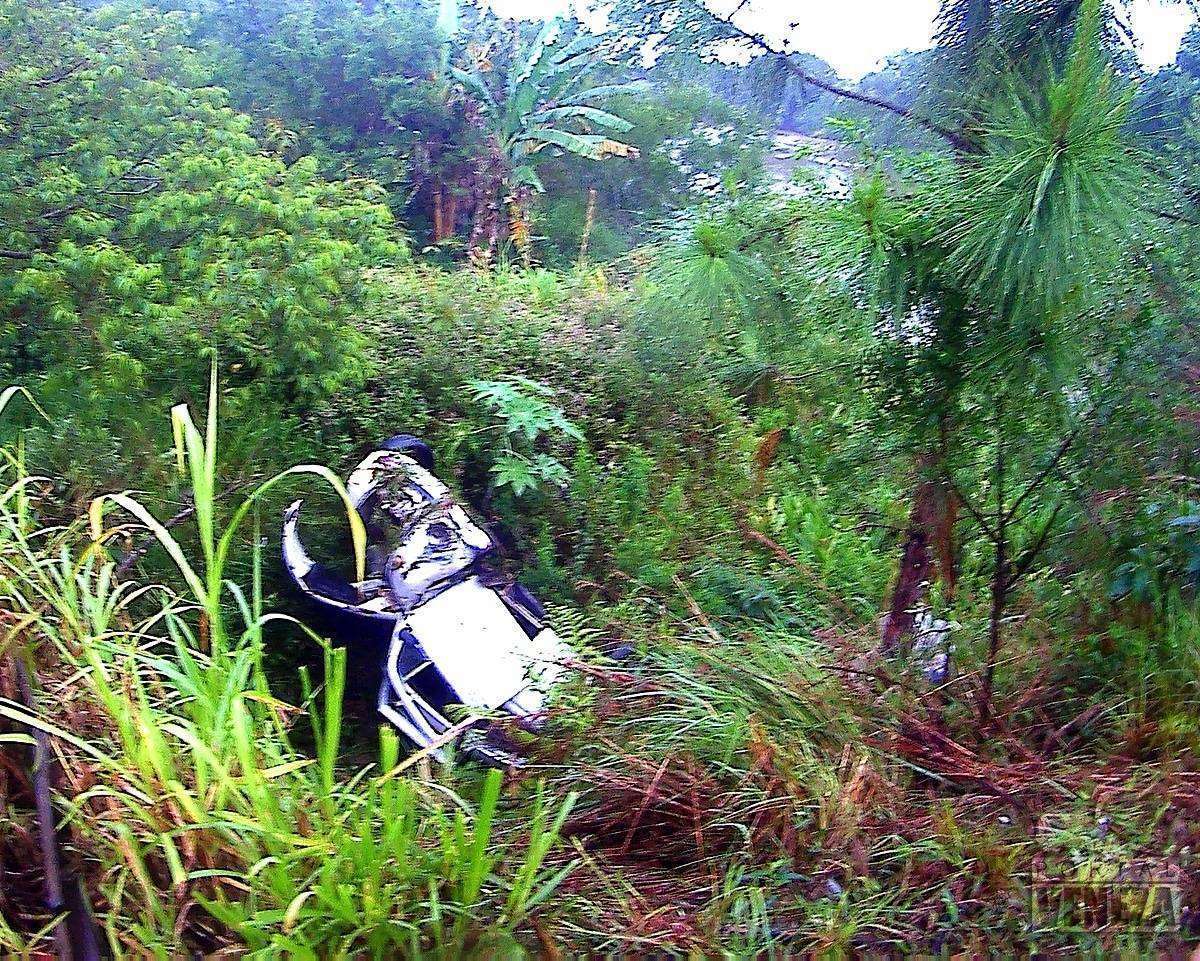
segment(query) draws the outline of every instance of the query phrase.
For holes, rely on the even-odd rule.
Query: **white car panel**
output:
[[[556,662],[565,659],[566,649],[552,631],[544,630],[531,640],[494,590],[483,585],[476,577],[449,588],[412,612],[406,623],[426,653],[465,704],[494,711],[513,698],[532,713],[540,709],[545,698],[540,690],[562,670]]]

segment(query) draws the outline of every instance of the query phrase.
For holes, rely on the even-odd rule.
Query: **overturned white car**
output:
[[[442,760],[444,747],[461,739],[467,751],[491,762],[511,763],[516,759],[491,721],[504,712],[526,729],[536,730],[551,686],[560,679],[571,650],[544,624],[544,610],[527,590],[491,566],[494,540],[474,522],[431,471],[434,459],[427,445],[409,435],[399,435],[365,458],[347,479],[347,489],[368,533],[366,579],[354,583],[308,555],[299,533],[300,500],[290,505],[283,516],[282,559],[292,581],[314,606],[327,632],[352,651],[383,660],[377,707],[410,741]],[[459,705],[463,718],[448,717]]]

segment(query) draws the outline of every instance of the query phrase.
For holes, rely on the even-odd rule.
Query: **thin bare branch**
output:
[[[1011,589],[1029,570],[1036,559],[1045,547],[1054,525],[1064,506],[1064,502],[1060,501],[1055,507],[1032,545],[1012,564],[1007,578],[1006,589]]]
[[[1014,519],[1019,509],[1026,500],[1037,491],[1050,474],[1054,472],[1081,432],[1083,428],[1078,426],[1065,438],[1051,459],[1027,486],[1004,515],[1006,521]]]
[[[821,78],[805,70],[791,57],[776,49],[761,35],[745,29],[734,23],[733,18],[741,10],[743,5],[739,5],[734,12],[726,16],[717,15],[696,0],[688,0],[690,5],[721,21],[740,38],[762,52],[783,57],[783,63],[790,72],[804,81],[835,96],[891,113],[919,126],[943,140],[960,153],[974,154],[979,152],[979,146],[963,134],[943,126],[911,109],[887,100],[844,87]]]
[[[955,482],[951,472],[947,469],[942,473],[947,484],[963,506],[971,516],[980,526],[988,538],[993,542],[998,541],[998,535],[981,512],[974,506]]]
[[[89,65],[89,61],[85,59],[81,59],[56,73],[33,81],[31,85],[38,88],[43,88],[64,81],[84,67]]]

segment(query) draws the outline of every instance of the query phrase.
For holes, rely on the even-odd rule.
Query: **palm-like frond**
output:
[[[644,91],[649,89],[650,85],[646,80],[641,79],[625,82],[604,84],[588,87],[581,96],[570,98],[570,102],[584,102],[593,103],[609,99],[616,96]]]
[[[553,19],[545,22],[542,28],[523,58],[519,67],[513,70],[508,81],[508,90],[510,95],[530,80],[544,63],[547,50],[561,34],[561,25],[558,20]]]
[[[515,149],[527,155],[534,154],[548,146],[554,146],[572,154],[594,160],[601,160],[611,157],[636,157],[638,149],[619,141],[597,134],[581,134],[551,127],[534,127],[517,135],[513,141]]]
[[[517,55],[499,95],[478,67],[454,68],[453,75],[467,93],[478,102],[484,114],[490,118],[497,143],[510,162],[509,187],[529,187],[540,192],[542,187],[531,158],[551,147],[596,161],[611,157],[637,157],[638,151],[627,143],[594,132],[598,127],[619,134],[632,129],[631,123],[600,106],[602,101],[637,88],[637,83],[588,85],[593,72],[604,62],[595,53],[603,38],[595,34],[581,33],[565,38],[561,23],[554,19],[545,23],[528,47]]]
[[[616,115],[602,109],[584,105],[566,105],[536,111],[530,115],[530,121],[540,125],[552,124],[559,121],[580,120],[599,127],[604,127],[623,133],[632,129],[632,123]]]
[[[498,112],[498,106],[485,80],[477,67],[473,65],[469,70],[451,66],[451,75],[469,93],[477,98],[485,110],[494,114]]]

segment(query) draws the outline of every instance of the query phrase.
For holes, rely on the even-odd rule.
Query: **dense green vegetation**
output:
[[[0,0],[0,383],[0,619],[0,953],[37,959],[61,946],[33,785],[52,780],[68,894],[82,889],[113,957],[414,958],[1005,956],[1186,956],[1200,936],[1200,476],[1197,459],[1200,27],[1188,35],[1176,65],[1146,76],[1123,39],[1118,12],[1097,0],[944,2],[936,45],[850,85],[812,56],[791,55],[691,1],[620,0],[601,34],[573,22],[517,23],[451,0],[149,0],[77,5],[67,0]],[[302,622],[276,563],[279,509],[303,488],[318,545],[361,563],[363,530],[338,478],[380,439],[405,431],[436,449],[440,474],[503,533],[504,553],[580,655],[522,769],[490,772],[465,757],[437,767],[378,721],[343,652]],[[766,169],[776,126],[833,137],[855,162],[849,184],[802,158],[787,185]],[[1080,924],[1070,905],[1102,889],[1111,924]],[[948,668],[936,671],[929,624],[940,624]],[[753,57],[743,68],[713,58],[738,46]]]

